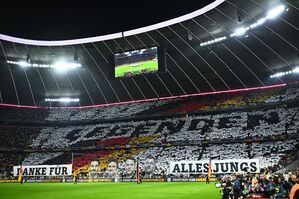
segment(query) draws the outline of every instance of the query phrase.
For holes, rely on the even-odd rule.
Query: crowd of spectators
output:
[[[100,167],[104,172],[107,167],[110,159],[118,159],[118,167],[124,170],[128,157],[140,160],[141,167],[146,164],[146,160],[151,154],[155,160],[155,175],[169,174],[169,161],[212,159],[239,159],[258,158],[262,167],[269,168],[281,169],[281,160],[290,158],[286,155],[298,150],[299,137],[290,139],[291,135],[298,135],[299,117],[299,107],[274,106],[263,109],[254,106],[259,103],[274,103],[297,99],[299,94],[298,88],[289,88],[285,90],[265,91],[260,93],[238,94],[231,96],[222,96],[216,101],[210,100],[218,96],[206,97],[205,99],[211,102],[206,106],[199,106],[207,108],[226,108],[232,106],[253,106],[248,110],[222,111],[200,114],[202,113],[146,119],[130,119],[130,117],[150,112],[154,113],[160,109],[167,112],[178,112],[188,110],[180,107],[191,107],[187,104],[192,100],[192,104],[190,111],[194,110],[194,99],[182,99],[183,105],[174,109],[167,109],[171,104],[178,105],[181,100],[153,102],[77,110],[58,109],[42,110],[37,110],[37,116],[31,116],[35,110],[30,110],[28,114],[22,109],[21,113],[16,115],[16,119],[20,119],[24,116],[30,117],[34,120],[53,121],[71,121],[100,120],[93,124],[82,124],[58,126],[9,126],[4,124],[0,126],[1,149],[29,149],[38,151],[21,158],[24,165],[49,164],[71,163],[69,152],[62,151],[74,148],[105,147],[110,149],[93,152],[86,152],[74,158],[75,167],[78,171],[88,170],[88,164],[95,158],[100,159]],[[10,154],[1,154],[3,161],[1,168],[7,168],[19,163],[18,157]],[[259,142],[258,138],[282,136],[284,137],[277,140],[273,139],[266,141]],[[141,144],[163,144],[160,147],[156,145],[143,148],[136,148],[132,147]],[[101,119],[112,119],[118,118],[117,122],[109,121],[101,122]],[[118,145],[126,147],[122,150],[116,150],[112,148]],[[37,152],[41,150],[58,150],[63,150],[56,152]],[[8,175],[7,169],[0,170],[1,175]],[[171,143],[185,143],[186,146],[177,146]],[[239,141],[244,139],[257,140],[248,142]],[[14,116],[9,114],[1,118],[1,119]],[[3,114],[8,108],[0,108]],[[210,143],[218,140],[224,143]],[[200,144],[187,145],[192,142]],[[118,120],[125,117],[126,121]],[[11,155],[11,159],[6,158]]]
[[[233,143],[242,139],[257,139],[263,137],[298,134],[298,108],[293,108],[279,108],[262,111],[253,111],[225,113],[221,113],[210,115],[191,115],[187,117],[178,117],[152,120],[130,121],[115,123],[100,123],[95,125],[56,127],[43,127],[35,139],[33,139],[29,147],[36,149],[59,149],[77,147],[102,146],[111,147],[119,145],[127,146],[134,145],[141,143],[164,143],[166,134],[166,143],[185,142],[195,142],[204,143],[211,140],[227,140],[227,142],[219,144],[208,144],[203,147],[199,146],[174,146],[166,148],[160,147],[152,147],[140,150],[133,154],[126,151],[121,155],[123,159],[127,158],[126,153],[135,158],[139,158],[141,161],[150,154],[157,154],[157,172],[167,171],[169,161],[172,157],[177,160],[186,159],[204,159],[259,158],[262,167],[272,167],[278,164],[281,159],[287,154],[297,149],[298,140],[285,138],[281,140],[274,141],[246,143]],[[27,164],[41,164],[52,159],[56,159],[64,154],[61,152],[57,153],[31,153],[23,162]],[[79,166],[87,165],[91,158],[86,158]],[[111,152],[111,154],[118,154],[108,158],[120,159],[119,153]],[[103,158],[109,154],[102,152],[98,156]],[[120,169],[125,162],[120,161]]]
[[[221,94],[206,96],[201,96],[178,100],[175,102],[169,103],[165,111],[170,113],[185,112],[183,113],[193,112],[197,110],[226,109],[247,106],[261,105],[266,104],[279,103],[283,103],[289,101],[295,100],[299,98],[299,87],[292,87],[286,88],[274,89],[262,91],[254,91],[239,93],[235,93]],[[174,106],[171,104],[175,104]]]
[[[299,194],[295,197],[292,188],[297,183],[299,183],[297,176],[291,172],[287,174],[272,174],[266,169],[262,169],[260,173],[254,174],[250,174],[249,172],[245,172],[241,174],[234,174],[230,175],[218,176],[219,182],[218,187],[222,187],[222,199],[239,198],[273,198],[278,199],[285,198],[289,198],[290,194],[293,196],[292,198],[298,198]]]
[[[193,112],[197,110],[206,110],[225,109],[233,107],[251,106],[259,104],[268,104],[281,102],[283,103],[291,100],[295,100],[299,98],[299,88],[298,87],[289,87],[266,90],[234,93],[217,94],[206,96],[200,96],[194,97],[163,100],[159,100],[148,102],[134,103],[114,105],[97,107],[95,108],[70,109],[66,108],[46,108],[42,109],[22,108],[7,107],[1,106],[0,109],[0,121],[9,121],[13,120],[20,121],[68,121],[84,121],[123,118],[135,116],[147,116],[151,114],[176,113],[184,113]]]
[[[29,146],[35,138],[39,135],[41,128],[42,127],[27,127],[15,126],[11,126],[3,125],[5,126],[0,126],[0,144],[1,148],[9,148],[7,149],[19,148],[23,149]]]
[[[219,184],[217,184],[217,187],[222,187],[222,199],[237,198],[275,198],[273,199],[289,198],[296,199],[299,195],[298,190],[295,197],[296,186],[294,185],[298,186],[299,180],[295,174],[291,172],[284,174],[272,174],[269,170],[265,169],[261,169],[261,173],[252,174],[248,172],[238,173],[240,174],[224,175],[219,175],[218,178]]]

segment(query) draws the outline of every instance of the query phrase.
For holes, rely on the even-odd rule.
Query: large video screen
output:
[[[115,65],[115,76],[116,78],[121,77],[130,77],[135,75],[156,72],[158,71],[158,56],[157,47],[152,47],[150,48],[142,49],[120,53],[115,54],[115,61],[114,59]]]

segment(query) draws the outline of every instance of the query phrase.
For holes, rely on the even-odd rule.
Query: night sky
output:
[[[134,1],[120,1],[112,0],[108,1],[92,0],[87,0],[79,2],[71,1],[40,0],[36,2],[24,1],[10,1],[6,4],[1,6],[0,11],[1,24],[0,29],[0,33],[23,38],[32,39],[50,40],[71,39],[101,35],[123,31],[146,26],[186,14],[199,9],[214,1],[212,0],[192,0],[170,1],[165,0],[155,1],[146,0]]]

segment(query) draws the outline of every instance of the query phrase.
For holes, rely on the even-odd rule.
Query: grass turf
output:
[[[146,69],[146,71],[150,72],[151,71],[157,71],[158,69],[158,62],[155,60],[149,60],[151,61],[140,62],[138,66],[134,66],[131,64],[124,65],[116,67],[115,70],[115,77],[116,77],[125,76],[123,75],[127,72],[130,72],[134,74],[135,75],[141,72],[141,70]]]
[[[214,188],[214,183],[208,184],[203,183],[181,182],[165,183],[144,182],[143,184],[129,183],[80,183],[76,184],[68,183],[27,183],[23,184],[13,183],[0,183],[0,198],[7,199],[97,199],[163,199],[202,199],[220,199],[219,189]]]

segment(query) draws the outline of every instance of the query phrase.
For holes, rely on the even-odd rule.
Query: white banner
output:
[[[64,164],[62,165],[42,165],[26,166],[22,165],[22,175],[25,176],[67,176],[72,175],[72,164]],[[14,176],[18,176],[19,174],[19,172],[20,166],[13,166],[13,170]]]
[[[212,165],[211,169],[212,173],[216,174],[217,173],[240,173],[245,171],[246,170],[251,173],[259,173],[260,171],[259,159],[228,159],[226,160],[211,160],[211,165]],[[170,173],[180,173],[201,174],[207,174],[208,172],[209,164],[209,160],[204,160],[200,161],[188,161],[170,162]]]

